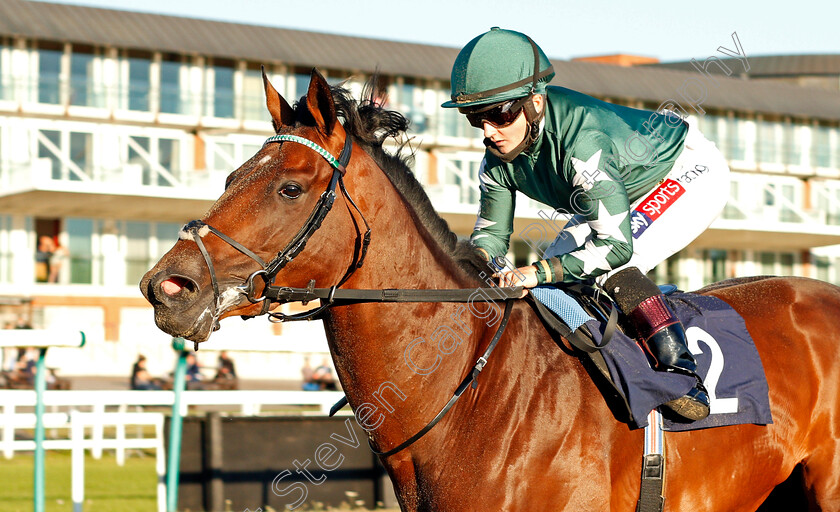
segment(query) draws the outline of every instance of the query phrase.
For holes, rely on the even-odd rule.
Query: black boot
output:
[[[665,301],[657,286],[640,272],[638,268],[630,267],[615,274],[606,281],[605,288],[628,318],[639,342],[651,361],[654,370],[681,373],[694,377],[696,381],[696,385],[683,396],[663,405],[683,418],[694,421],[705,418],[709,414],[710,404],[707,392],[696,372],[696,363],[688,348],[683,326]]]
[[[642,301],[628,316],[636,330],[640,343],[654,363],[654,370],[679,373],[694,377],[697,384],[685,395],[662,405],[686,419],[694,421],[708,417],[710,410],[709,397],[700,377],[696,374],[696,361],[688,349],[684,328],[660,294]]]

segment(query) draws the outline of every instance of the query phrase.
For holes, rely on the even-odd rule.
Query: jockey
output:
[[[535,264],[499,274],[501,285],[531,288],[544,283],[567,283],[594,279],[617,302],[656,370],[688,374],[696,378],[696,385],[685,395],[664,405],[687,420],[699,420],[709,415],[709,399],[687,346],[684,328],[646,273],[700,235],[722,211],[729,193],[729,168],[722,154],[693,126],[671,111],[651,112],[608,103],[569,89],[546,85],[554,76],[553,66],[539,47],[524,34],[495,27],[469,42],[458,54],[451,73],[451,99],[441,107],[459,109],[475,127],[483,130],[486,153],[479,172],[480,209],[471,241],[488,260],[506,254],[512,232],[516,190],[571,217],[554,241]]]

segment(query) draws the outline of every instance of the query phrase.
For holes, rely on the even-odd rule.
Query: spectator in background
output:
[[[131,390],[158,390],[162,389],[158,382],[154,379],[152,379],[146,368],[146,357],[141,354],[133,366],[131,378]]]
[[[219,353],[218,364],[218,371],[214,380],[227,379],[233,379],[237,378],[234,362],[232,360],[228,355],[226,351],[222,351]]]
[[[313,378],[314,370],[310,364],[310,360],[308,356],[304,357],[304,361],[303,365],[301,369],[302,383],[302,389],[305,391],[317,391],[321,389],[318,383],[314,382]]]
[[[69,251],[64,247],[55,242],[54,245],[54,250],[49,261],[49,270],[48,283],[59,283],[60,273],[64,261],[69,257]]]
[[[192,353],[189,353],[186,357],[186,388],[189,390],[199,390],[203,389],[202,379],[203,380],[200,370],[200,367],[197,362],[196,356]]]
[[[36,282],[42,283],[49,282],[50,274],[51,273],[50,269],[51,259],[56,248],[54,240],[49,236],[44,235],[39,237],[38,245],[36,250],[35,259],[35,272]]]
[[[327,358],[324,358],[321,365],[315,369],[312,376],[312,380],[319,385],[319,389],[333,391],[337,390],[336,380],[333,374],[332,369]]]

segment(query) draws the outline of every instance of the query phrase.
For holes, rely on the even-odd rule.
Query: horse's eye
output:
[[[295,199],[299,197],[302,193],[302,189],[298,184],[290,183],[283,186],[280,190],[280,194],[285,197],[289,199]]]

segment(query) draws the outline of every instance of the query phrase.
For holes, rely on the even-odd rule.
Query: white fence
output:
[[[344,395],[340,392],[268,391],[184,391],[181,396],[181,414],[186,416],[189,406],[237,406],[242,415],[258,415],[263,406],[315,406],[319,408],[318,414],[327,414],[331,406]],[[44,396],[45,407],[53,411],[61,407],[74,411],[89,409],[94,419],[106,413],[106,407],[115,407],[118,413],[126,413],[129,407],[158,406],[173,406],[174,391],[97,391],[45,391]],[[22,407],[35,407],[36,393],[30,390],[2,390],[0,394],[0,422],[2,429],[0,440],[0,449],[6,459],[12,458],[15,451],[34,449],[34,441],[15,441],[16,429],[32,429],[34,425],[34,414],[21,413],[18,409]],[[102,449],[115,449],[119,463],[124,459],[125,448],[135,449],[125,437],[125,427],[146,424],[125,422],[116,424],[116,439],[104,440],[105,423],[91,420],[92,433],[89,447],[95,459],[101,457]],[[47,412],[45,416],[45,427],[49,429],[71,428],[70,412]],[[59,440],[46,440],[45,449],[65,449]],[[138,419],[143,416],[125,416]]]

